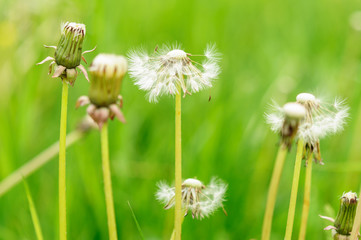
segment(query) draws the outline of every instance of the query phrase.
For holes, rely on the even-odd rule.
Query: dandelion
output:
[[[61,29],[61,38],[57,46],[51,46],[43,45],[47,48],[55,48],[55,53],[54,57],[47,57],[36,65],[42,64],[48,61],[51,61],[49,68],[49,73],[50,75],[53,69],[53,65],[55,65],[55,70],[52,76],[54,78],[59,77],[73,86],[78,74],[77,68],[82,72],[89,82],[88,75],[84,66],[80,64],[81,60],[82,60],[86,63],[84,56],[84,54],[94,51],[95,49],[90,50],[82,52],[82,46],[86,31],[85,25],[83,24],[71,22],[67,22],[62,24]]]
[[[319,215],[322,218],[330,221],[334,224],[326,227],[324,230],[332,230],[332,236],[334,240],[347,240],[351,239],[350,234],[354,224],[354,220],[356,212],[356,209],[358,202],[357,194],[351,191],[343,194],[340,200],[340,208],[335,220],[334,218]]]
[[[83,54],[94,50],[82,52],[82,45],[85,35],[85,25],[71,22],[72,23],[67,22],[61,26],[61,37],[58,46],[46,46],[44,47],[56,49],[54,57],[48,57],[36,65],[42,64],[48,61],[52,61],[49,67],[49,75],[52,71],[53,65],[55,65],[55,70],[52,78],[60,77],[62,81],[61,119],[60,122],[59,153],[59,228],[60,240],[66,240],[67,236],[66,225],[66,149],[66,135],[67,113],[68,89],[68,84],[73,86],[78,74],[76,67],[78,68],[83,72],[86,78],[88,78],[86,70],[80,63],[81,59],[85,61]]]
[[[274,112],[266,115],[266,122],[271,125],[271,130],[277,133],[281,136],[281,141],[275,163],[269,188],[262,230],[262,240],[266,240],[270,239],[273,215],[276,199],[279,183],[285,160],[288,150],[291,146],[295,137],[296,137],[299,127],[306,115],[306,109],[302,105],[297,103],[292,102],[286,104],[281,108],[275,103],[273,107]]]
[[[214,46],[208,46],[203,55],[193,55],[182,50],[177,47],[173,48],[167,47],[166,46],[156,51],[153,55],[149,55],[145,52],[133,51],[129,57],[130,64],[129,71],[131,75],[135,80],[135,83],[141,90],[148,91],[149,102],[157,102],[159,97],[163,95],[176,95],[180,91],[177,87],[181,87],[184,97],[188,94],[194,93],[206,88],[212,87],[213,80],[217,78],[220,72],[220,68],[218,62],[220,58]],[[205,61],[201,62],[196,58],[203,57]]]
[[[203,55],[193,55],[182,50],[178,47],[171,48],[166,46],[156,50],[154,54],[149,55],[143,51],[133,51],[129,57],[130,65],[129,69],[131,76],[135,79],[135,83],[139,88],[148,92],[148,97],[150,102],[157,102],[159,97],[163,95],[175,95],[175,213],[174,217],[175,233],[174,235],[176,240],[181,240],[182,216],[181,209],[182,200],[181,191],[182,180],[181,149],[181,95],[183,91],[183,98],[188,94],[194,93],[206,88],[212,87],[212,81],[218,77],[220,70],[218,63],[220,59],[218,54],[214,46],[208,46]],[[195,58],[204,58],[203,63]]]
[[[305,107],[307,112],[305,122],[299,127],[298,138],[304,141],[303,157],[306,159],[306,168],[303,207],[301,218],[301,223],[299,237],[301,240],[305,239],[309,210],[312,174],[312,159],[323,165],[322,161],[320,147],[320,139],[321,139],[329,135],[335,134],[343,130],[348,114],[349,109],[345,104],[344,100],[337,99],[331,104],[325,102],[309,93],[301,93],[296,98],[297,102],[301,104]]]
[[[108,224],[109,238],[111,240],[117,240],[117,236],[115,215],[112,188],[110,166],[109,160],[108,127],[108,118],[112,119],[116,116],[121,122],[125,123],[125,119],[120,109],[122,106],[122,98],[119,94],[123,78],[127,71],[127,62],[124,57],[110,54],[99,54],[94,59],[90,67],[90,73],[91,77],[89,93],[89,97],[83,96],[78,99],[76,106],[78,107],[86,104],[90,104],[87,110],[88,113],[98,125],[101,132],[101,139],[102,161],[105,197],[106,203]]]
[[[94,121],[98,124],[100,129],[109,118],[112,120],[116,117],[120,121],[124,123],[126,122],[125,118],[121,110],[123,102],[122,97],[119,93],[121,88],[123,78],[127,71],[127,62],[124,57],[110,54],[98,54],[90,67],[91,81],[90,83],[89,96],[81,96],[76,103],[76,108],[89,104],[87,111]]]
[[[196,179],[190,178],[183,181],[182,186],[182,208],[184,212],[184,216],[188,215],[189,210],[192,214],[192,218],[202,219],[203,218],[208,217],[212,214],[219,208],[223,208],[223,204],[222,204],[225,200],[224,196],[227,188],[227,185],[220,180],[215,178],[213,178],[208,186],[206,186],[200,181]],[[169,186],[162,182],[158,184],[158,190],[156,193],[156,198],[163,204],[165,204],[164,208],[168,209],[172,208],[175,204],[175,188]]]

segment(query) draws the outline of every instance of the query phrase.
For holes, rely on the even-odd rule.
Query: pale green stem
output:
[[[303,139],[299,139],[298,142],[296,157],[294,171],[292,186],[290,200],[288,215],[286,229],[285,236],[284,240],[291,240],[294,221],[297,197],[299,181],[300,172],[302,160],[304,146],[304,142]]]
[[[182,216],[182,210],[181,212],[182,204],[182,198],[181,194],[182,182],[182,174],[181,153],[182,155],[181,148],[181,88],[179,85],[178,90],[176,95],[175,112],[175,220],[174,224],[175,236],[175,240],[181,240]]]
[[[277,195],[278,188],[284,163],[287,153],[288,149],[287,148],[284,144],[281,144],[278,151],[275,164],[273,171],[271,180],[268,193],[266,206],[263,224],[262,231],[262,240],[269,240],[270,238],[272,223],[273,214]]]
[[[35,205],[32,198],[30,190],[26,181],[24,180],[23,180],[27,197],[32,220],[35,230],[36,235],[38,240],[43,240],[43,236],[41,228],[40,223],[36,209]]]
[[[52,145],[48,148],[36,156],[21,167],[8,176],[0,182],[0,197],[11,189],[21,181],[24,176],[24,179],[40,168],[55,157],[59,152],[59,143],[58,141]],[[76,130],[67,135],[66,147],[68,147],[80,139],[84,136],[84,131]]]
[[[175,240],[175,229],[173,229],[172,234],[170,240]],[[186,214],[183,214],[181,219],[181,223],[183,223],[185,215]]]
[[[351,234],[350,239],[353,240],[358,240],[359,231],[361,223],[361,204],[358,203],[357,205],[355,218],[354,219],[354,223],[353,225]],[[359,196],[361,196],[361,189],[360,192]]]
[[[305,239],[307,226],[309,212],[310,204],[311,186],[312,174],[313,154],[309,154],[307,161],[306,172],[305,178],[304,195],[303,206],[301,218],[301,223],[300,227],[299,240],[303,240]]]
[[[68,92],[68,85],[67,81],[63,80],[62,83],[62,91],[61,114],[60,130],[59,147],[59,228],[60,240],[67,240],[67,234],[66,211],[66,138],[67,118],[67,114]]]
[[[117,240],[117,233],[115,216],[113,196],[112,189],[111,176],[109,158],[108,135],[108,124],[107,122],[102,126],[101,131],[101,140],[102,160],[103,174],[105,197],[106,203],[107,215],[109,235],[109,239],[112,240]]]

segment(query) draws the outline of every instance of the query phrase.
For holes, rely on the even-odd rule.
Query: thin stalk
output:
[[[304,240],[306,235],[307,224],[309,212],[310,202],[311,187],[312,173],[313,154],[310,154],[307,160],[306,173],[305,177],[304,196],[303,206],[301,218],[301,223],[300,227],[299,240]]]
[[[29,187],[24,178],[23,181],[27,197],[32,220],[35,230],[36,235],[38,240],[44,240],[41,228],[40,223],[36,209],[31,194]]]
[[[269,189],[268,193],[265,213],[262,230],[262,240],[269,240],[270,238],[274,208],[277,195],[278,188],[282,171],[287,153],[287,147],[283,144],[281,144],[278,151],[275,164],[273,171]]]
[[[172,234],[170,240],[175,240],[175,229],[173,229]],[[182,214],[181,223],[183,223],[185,215],[186,214]]]
[[[296,206],[298,189],[300,172],[302,160],[304,146],[304,142],[303,139],[299,139],[298,142],[296,157],[294,171],[292,186],[290,200],[288,215],[286,229],[285,236],[284,240],[291,240],[294,221],[295,212]]]
[[[181,194],[182,182],[182,174],[181,153],[182,155],[181,148],[181,88],[179,85],[178,90],[176,95],[175,110],[175,220],[174,224],[175,236],[175,240],[181,240],[182,216],[182,198]]]
[[[111,178],[109,158],[108,135],[108,124],[107,122],[102,126],[101,131],[101,142],[102,160],[104,187],[106,204],[107,214],[109,237],[110,240],[117,240],[117,233],[115,215],[113,198]]]
[[[361,204],[357,204],[356,213],[354,220],[354,224],[353,225],[351,234],[350,239],[353,240],[358,240],[358,235],[361,223]],[[361,196],[361,189],[360,192],[359,196]]]
[[[63,80],[62,83],[62,89],[61,112],[60,132],[59,145],[59,228],[60,240],[67,240],[67,234],[66,211],[66,139],[67,117],[68,91],[68,83]]]
[[[22,179],[27,177],[40,168],[55,157],[59,152],[59,143],[58,141],[52,145],[36,156],[21,167],[8,176],[0,182],[0,197],[11,189],[20,182],[22,181]],[[84,136],[84,131],[76,130],[67,135],[66,147],[68,147],[80,139]]]

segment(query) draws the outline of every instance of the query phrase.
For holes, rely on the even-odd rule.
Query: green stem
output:
[[[173,229],[172,234],[170,240],[175,240],[175,229]],[[184,220],[185,214],[182,214],[181,220],[181,224],[182,224]]]
[[[286,229],[285,236],[284,240],[291,240],[294,221],[297,197],[299,181],[300,172],[302,160],[304,146],[304,142],[303,139],[299,139],[298,142],[296,157],[294,171],[292,186],[290,200],[288,215]]]
[[[175,240],[181,240],[182,216],[182,210],[181,212],[182,204],[181,194],[182,182],[182,175],[181,152],[181,88],[179,85],[178,90],[176,95],[175,112],[175,219],[174,226],[175,236]]]
[[[358,240],[358,235],[361,223],[361,205],[359,202],[357,205],[356,211],[356,215],[354,219],[354,223],[353,225],[351,234],[350,239],[353,240]],[[361,196],[361,189],[360,192],[359,196]]]
[[[33,223],[35,230],[36,235],[38,240],[44,240],[41,228],[40,223],[36,209],[31,194],[30,190],[26,181],[23,179],[24,184],[27,197],[29,205],[29,207]]]
[[[60,130],[59,147],[59,228],[60,240],[67,240],[66,209],[66,138],[67,116],[68,90],[68,85],[67,81],[63,80],[62,83],[62,91],[61,114]]]
[[[0,197],[10,190],[22,180],[22,179],[27,177],[40,168],[55,157],[59,152],[59,142],[56,142],[48,148],[36,156],[21,167],[5,178],[0,184]],[[84,131],[76,130],[67,135],[66,140],[66,147],[68,147],[80,139],[84,136]]]
[[[110,240],[117,240],[117,233],[115,215],[113,198],[111,178],[109,158],[108,135],[108,124],[107,122],[102,126],[101,131],[101,139],[102,161],[103,172],[104,184],[105,198],[106,202],[107,216],[108,223],[109,237]]]
[[[265,213],[262,230],[262,240],[269,240],[270,238],[272,223],[273,214],[274,210],[277,193],[281,175],[287,153],[287,147],[283,144],[281,144],[278,151],[275,164],[273,171],[269,189],[268,193]]]
[[[310,202],[311,186],[312,174],[313,154],[309,154],[307,161],[306,172],[305,178],[304,195],[303,206],[301,218],[301,223],[300,227],[299,240],[304,240],[306,235],[307,224],[309,212]]]

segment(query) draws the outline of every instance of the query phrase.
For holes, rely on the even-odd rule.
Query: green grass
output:
[[[329,224],[317,216],[330,211],[329,205],[337,210],[340,197],[344,191],[358,191],[360,184],[360,134],[361,118],[357,117],[361,108],[361,70],[360,66],[361,46],[361,34],[350,27],[349,16],[361,8],[359,1],[353,0],[286,1],[246,0],[210,1],[206,0],[162,1],[94,1],[44,1],[2,0],[0,7],[0,180],[58,139],[60,112],[61,82],[47,75],[47,66],[34,66],[54,50],[43,48],[42,44],[55,45],[60,37],[60,21],[78,21],[87,24],[87,33],[83,49],[91,49],[96,45],[98,50],[85,56],[89,63],[100,52],[123,54],[142,46],[151,52],[157,44],[179,42],[188,52],[201,54],[207,43],[216,43],[223,55],[221,76],[212,89],[212,101],[208,102],[209,90],[185,98],[182,103],[183,149],[183,178],[196,177],[207,183],[212,176],[218,176],[230,184],[225,205],[229,217],[218,211],[211,218],[199,221],[186,218],[183,225],[183,239],[247,239],[260,237],[267,190],[277,148],[278,137],[270,131],[263,118],[271,97],[281,104],[287,101],[293,101],[299,92],[310,91],[326,97],[340,96],[346,98],[351,108],[351,117],[344,133],[320,141],[325,166],[314,165],[307,239],[325,239],[331,235],[321,230]],[[131,202],[145,239],[168,239],[173,229],[173,211],[165,211],[154,197],[157,181],[162,180],[173,181],[174,174],[174,99],[164,96],[158,104],[150,104],[127,75],[123,84],[124,112],[128,123],[123,125],[115,121],[109,124],[110,159],[119,239],[138,239],[139,235],[127,202]],[[67,205],[69,239],[107,239],[107,228],[102,176],[99,133],[94,132],[67,150]],[[56,239],[58,235],[58,192],[57,163],[56,159],[27,179],[39,216],[45,239]],[[23,188],[20,184],[0,199],[0,239],[36,239]],[[273,220],[272,239],[283,239],[285,228],[295,155],[295,146],[286,160]],[[85,114],[85,109],[75,110],[76,98],[88,93],[89,85],[81,74],[73,88],[69,88],[68,132],[73,130],[77,121]],[[298,234],[303,195],[301,191],[298,198],[293,235]],[[302,167],[299,190],[303,189],[304,171]],[[348,172],[341,169],[346,161]]]

